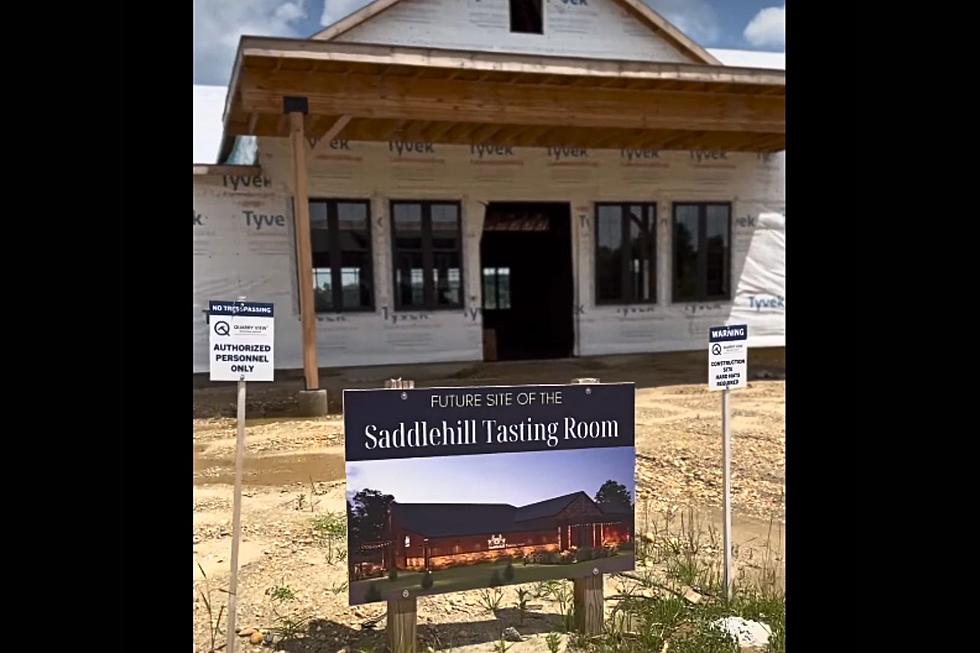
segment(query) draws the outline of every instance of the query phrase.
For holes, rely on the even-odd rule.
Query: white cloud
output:
[[[320,21],[322,25],[327,26],[347,16],[367,4],[371,0],[325,0],[323,12]]]
[[[663,16],[685,34],[703,46],[711,44],[719,38],[720,32],[718,17],[711,5],[705,0],[644,0],[646,4]]]
[[[199,0],[194,7],[194,81],[198,84],[228,84],[240,36],[246,35],[296,37],[308,36],[297,28],[306,17],[306,0],[295,0],[287,3],[282,0]]]
[[[770,7],[760,10],[749,22],[744,30],[743,35],[749,44],[759,47],[777,47],[781,49],[785,47],[785,5],[777,7]]]
[[[222,118],[227,88],[220,86],[204,86],[194,85],[193,90],[193,163],[211,164],[216,162],[223,127]]]

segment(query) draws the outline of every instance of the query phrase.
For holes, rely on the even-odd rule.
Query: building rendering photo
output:
[[[494,454],[348,463],[348,498],[350,598],[352,604],[380,600],[405,589],[420,594],[562,578],[633,569],[634,562],[633,447]],[[414,501],[409,499],[471,494],[458,488],[457,478],[472,478],[471,486],[512,498],[576,484],[576,477],[595,486],[534,501],[515,503],[496,501]],[[383,480],[394,464],[405,473],[402,480]],[[528,476],[528,471],[546,465],[550,478]],[[420,488],[417,479],[431,479]],[[362,479],[374,487],[361,487]]]

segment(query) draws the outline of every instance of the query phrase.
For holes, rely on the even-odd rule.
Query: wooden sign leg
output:
[[[603,574],[596,574],[592,576],[573,579],[574,610],[575,628],[581,633],[588,635],[593,635],[602,633],[604,614]]]
[[[390,653],[416,653],[417,600],[415,596],[409,598],[389,599],[387,603],[387,635]]]
[[[573,579],[574,618],[576,630],[583,634],[590,635],[600,634],[603,628],[604,614],[604,594],[603,584],[604,575],[599,572],[589,577],[577,578]],[[571,381],[572,384],[597,384],[601,381],[597,378],[576,378]]]
[[[390,653],[415,653],[416,649],[417,623],[417,597],[391,599],[387,600],[387,636]],[[385,382],[385,388],[392,389],[414,389],[414,380],[390,379]]]

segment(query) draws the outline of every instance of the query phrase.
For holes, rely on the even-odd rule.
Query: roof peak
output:
[[[664,17],[641,0],[608,0],[639,19],[651,32],[661,35],[675,47],[698,63],[722,65],[718,59]],[[367,4],[312,35],[310,40],[332,40],[369,21],[403,0],[372,0]]]
[[[555,502],[564,499],[570,499],[579,495],[584,496],[590,500],[593,498],[583,490],[577,491],[540,500],[518,506],[507,503],[485,503],[463,502],[401,502],[394,500],[391,502],[400,506],[439,506],[445,507],[460,506],[472,507],[470,506],[504,507],[518,510],[550,502]]]

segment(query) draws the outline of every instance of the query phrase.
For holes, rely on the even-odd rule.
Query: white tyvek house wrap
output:
[[[572,249],[575,278],[575,354],[583,355],[701,349],[707,346],[707,327],[728,322],[749,324],[749,347],[780,346],[784,343],[784,231],[783,154],[760,156],[754,154],[515,148],[509,152],[491,148],[423,144],[335,142],[318,142],[309,155],[309,197],[371,199],[375,302],[374,313],[324,314],[317,321],[318,360],[322,366],[482,360],[481,300],[479,246],[486,201],[569,201],[572,214]],[[261,137],[258,148],[263,172],[258,179],[195,177],[195,209],[203,224],[195,224],[194,317],[194,372],[207,371],[207,336],[203,311],[209,299],[234,299],[239,295],[276,304],[276,368],[301,368],[302,358],[291,207],[291,170],[288,140]],[[396,313],[392,309],[392,278],[389,205],[390,199],[438,199],[462,202],[464,310]],[[594,205],[595,201],[650,201],[658,204],[656,305],[596,306],[594,299]],[[732,301],[671,303],[671,203],[678,201],[732,201]]]
[[[748,253],[738,281],[731,316],[731,323],[746,323],[749,327],[749,346],[782,346],[784,341],[785,281],[785,216],[779,213],[760,213],[757,219]]]
[[[275,366],[280,369],[301,366],[302,356],[299,330],[288,317],[297,313],[295,251],[291,200],[282,187],[277,190],[269,186],[233,187],[241,181],[216,176],[194,177],[194,304],[193,309],[194,343],[194,372],[205,372],[209,369],[206,315],[209,300],[235,300],[242,296],[254,301],[274,302],[275,306]],[[260,175],[260,184],[266,180]]]

